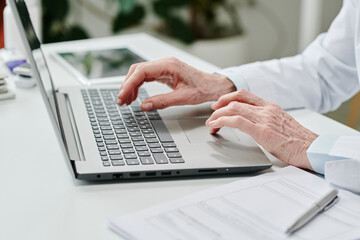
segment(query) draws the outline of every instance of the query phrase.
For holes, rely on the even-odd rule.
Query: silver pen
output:
[[[336,203],[338,199],[337,196],[338,191],[336,189],[332,189],[319,200],[312,205],[309,209],[300,216],[287,228],[286,232],[287,234],[291,234],[293,233],[302,227],[307,223],[319,213],[324,210],[328,209]]]

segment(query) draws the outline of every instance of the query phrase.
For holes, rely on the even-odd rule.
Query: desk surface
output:
[[[108,217],[115,216],[136,211],[153,205],[211,187],[231,182],[250,175],[244,175],[236,177],[225,177],[144,182],[120,183],[106,183],[90,184],[74,179],[63,156],[40,94],[38,88],[28,90],[16,89],[16,100],[0,101],[0,143],[1,149],[0,158],[2,166],[0,168],[0,239],[89,239],[119,239],[118,235],[108,229],[106,223]],[[132,35],[134,36],[119,37],[103,40],[113,44],[122,44],[126,42],[130,42],[142,51],[151,59],[172,55],[177,57],[205,71],[216,71],[215,67],[149,37],[145,35]],[[343,134],[354,135],[358,132],[316,113],[306,110],[298,110],[290,113],[302,124],[320,134]],[[77,84],[67,72],[56,64],[52,59],[48,58],[51,71],[57,84],[62,85]],[[59,48],[71,46],[66,43],[46,46],[47,53]],[[282,162],[270,156],[274,164],[272,170],[285,166]]]

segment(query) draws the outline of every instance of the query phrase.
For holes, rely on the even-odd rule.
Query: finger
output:
[[[173,65],[172,65],[167,62],[163,61],[164,62],[152,62],[144,63],[136,67],[135,71],[132,74],[123,84],[122,86],[122,90],[119,96],[120,99],[125,101],[129,98],[131,94],[133,89],[137,86],[141,86],[146,79],[153,79],[160,76],[167,75],[172,72],[173,72]]]
[[[216,110],[229,104],[230,102],[235,101],[241,102],[257,106],[264,106],[268,104],[269,103],[265,100],[245,90],[241,89],[241,90],[227,94],[219,98],[217,102],[216,102],[212,105],[212,109]]]
[[[170,93],[156,95],[148,98],[142,103],[141,108],[144,111],[149,111],[158,109],[162,109],[166,108],[170,106],[174,106],[187,104],[191,98],[192,93],[188,90],[184,89],[180,89],[174,91]]]
[[[255,136],[257,135],[259,130],[256,124],[241,116],[224,116],[212,121],[208,124],[211,128],[218,129],[219,129],[226,126],[227,127],[236,128],[245,133],[251,136]]]
[[[214,135],[215,134],[220,131],[221,128],[210,128],[210,134]]]
[[[255,106],[239,102],[230,102],[228,105],[213,112],[212,114],[206,122],[206,124],[223,116],[230,116],[239,115],[253,122],[257,120],[259,115],[258,110]]]
[[[136,64],[131,65],[131,66],[127,74],[127,75],[120,86],[118,98],[119,100],[118,99],[118,104],[121,105],[125,103],[121,100],[121,98],[119,97],[122,92],[123,85],[127,80],[134,72],[139,64],[142,64],[140,63]]]

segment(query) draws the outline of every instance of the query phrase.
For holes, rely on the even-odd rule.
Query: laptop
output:
[[[171,107],[165,110],[146,112],[140,110],[140,103],[149,96],[148,91],[152,94],[158,94],[161,90],[157,89],[155,84],[149,84],[139,90],[139,97],[130,106],[117,106],[117,99],[119,86],[73,87],[62,89],[55,89],[45,58],[41,49],[41,44],[34,31],[24,0],[9,0],[12,9],[25,46],[28,52],[31,64],[50,117],[62,148],[66,157],[71,164],[74,175],[77,179],[87,180],[132,179],[149,179],[190,176],[225,175],[264,170],[270,168],[272,164],[251,137],[234,129],[224,128],[216,135],[209,134],[209,130],[204,123],[211,113],[210,104],[206,103],[195,106],[189,106]]]

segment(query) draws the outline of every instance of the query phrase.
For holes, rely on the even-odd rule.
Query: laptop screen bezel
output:
[[[24,0],[9,0],[9,3],[14,15],[15,21],[19,31],[23,43],[27,52],[27,55],[31,64],[34,76],[40,88],[41,93],[50,116],[54,122],[56,126],[57,130],[61,135],[60,131],[59,112],[58,102],[56,98],[56,91],[54,85],[44,54],[41,48],[41,43],[36,34],[30,18],[30,16],[26,4]],[[50,88],[48,92],[45,85],[41,76],[40,71],[45,71],[48,76],[48,83],[46,83]],[[44,68],[39,69],[39,65],[35,59],[35,54],[41,57],[43,61]]]

